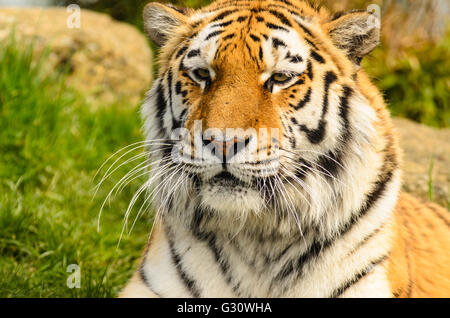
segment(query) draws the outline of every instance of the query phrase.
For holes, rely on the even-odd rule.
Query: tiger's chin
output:
[[[220,213],[230,213],[243,214],[251,212],[257,213],[264,208],[263,200],[255,190],[236,187],[234,188],[208,185],[201,190],[202,204],[203,206]]]
[[[254,189],[242,182],[223,174],[221,174],[202,184],[200,194],[203,206],[220,213],[224,213],[243,214],[251,212],[257,213],[264,208],[264,201],[260,194]]]

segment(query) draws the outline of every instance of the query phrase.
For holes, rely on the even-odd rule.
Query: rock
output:
[[[450,203],[450,195],[449,191],[450,187],[450,129],[438,129],[419,124],[409,120],[400,118],[394,118],[394,123],[400,136],[400,145],[404,151],[403,175],[404,175],[403,189],[424,199],[429,199],[429,184],[431,175],[432,192],[433,201],[438,202],[448,208]]]
[[[138,102],[142,98],[143,92],[150,87],[151,77],[152,54],[145,36],[132,26],[124,23],[114,21],[107,15],[81,9],[80,20],[80,28],[69,28],[67,22],[73,12],[67,12],[65,8],[0,8],[0,40],[9,36],[14,28],[16,38],[19,43],[31,39],[38,57],[47,48],[50,52],[45,63],[52,70],[69,70],[68,83],[86,95],[92,102],[106,103],[121,100],[130,104]]]

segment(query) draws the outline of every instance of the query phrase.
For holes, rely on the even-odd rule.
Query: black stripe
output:
[[[271,283],[271,287],[277,281],[278,281],[282,280],[289,276],[294,270],[294,262],[291,260],[286,263],[274,278]]]
[[[190,76],[188,72],[184,71],[181,75],[186,78],[193,82],[195,84],[193,85],[200,86],[197,82],[198,81],[196,81]]]
[[[274,24],[270,23],[266,23],[266,26],[270,29],[276,30],[280,30],[288,32],[288,29],[284,28],[285,27],[278,26]]]
[[[299,63],[303,61],[303,58],[301,56],[297,55],[290,55],[290,53],[288,53],[287,57],[288,57],[290,62],[293,63]]]
[[[334,14],[331,19],[331,21],[337,20],[337,19],[346,14],[345,11],[339,11],[335,13]]]
[[[320,143],[323,139],[325,135],[325,129],[326,123],[325,116],[328,110],[328,100],[329,88],[332,83],[337,79],[336,75],[330,71],[326,73],[324,80],[324,94],[322,106],[322,112],[321,117],[319,121],[318,127],[315,129],[310,129],[305,126],[307,125],[300,125],[300,130],[304,132],[309,140],[312,144],[316,144]]]
[[[290,7],[298,8],[294,5],[294,4],[287,0],[275,0],[275,1],[284,3],[285,4],[289,6]]]
[[[263,87],[270,92],[272,92],[273,91],[274,83],[272,79],[270,78],[265,82]]]
[[[313,36],[310,30],[301,23],[297,21],[296,21],[300,28],[307,34],[312,37]]]
[[[153,289],[151,285],[150,281],[145,272],[144,267],[145,261],[144,261],[139,268],[138,273],[141,279],[149,290],[155,294],[159,297],[163,297]]]
[[[176,54],[176,58],[178,58],[187,50],[188,46],[183,46]]]
[[[229,21],[221,23],[216,24],[211,27],[224,27],[229,25],[233,22],[235,21],[230,20],[232,21]]]
[[[308,60],[307,65],[307,74],[306,72],[307,76],[311,79],[309,80],[313,80],[313,77],[312,64],[310,60]]]
[[[356,253],[359,248],[360,248],[378,233],[380,232],[384,225],[385,224],[382,224],[374,230],[372,231],[361,240],[357,243],[357,244],[347,255],[347,257],[352,255],[352,254]]]
[[[298,105],[293,108],[296,110],[298,110],[303,107],[309,102],[311,98],[311,94],[312,92],[311,87],[310,87],[304,97],[298,104]]]
[[[303,268],[307,261],[308,261],[312,258],[317,256],[323,249],[323,245],[319,242],[315,240],[308,249],[307,251],[296,259],[292,259],[286,262],[283,266],[279,273],[274,277],[271,283],[271,286],[277,282],[285,279],[289,276],[295,271],[301,277]]]
[[[175,85],[175,92],[177,95],[181,94],[182,84],[180,81],[177,81]]]
[[[238,10],[227,10],[221,13],[212,20],[211,22],[216,22],[214,21],[220,20],[229,15],[237,11]]]
[[[258,13],[264,11],[260,8],[252,8],[249,10],[253,13]]]
[[[304,83],[304,79],[303,78],[299,78],[293,85],[303,85]]]
[[[210,33],[205,39],[205,41],[210,39],[211,38],[216,36],[222,33],[224,31],[222,30],[217,30],[215,31]]]
[[[249,47],[248,43],[245,43],[247,49],[249,53],[250,57],[252,57],[252,52],[250,46]]]
[[[326,63],[325,62],[324,58],[314,50],[311,50],[311,57],[315,59],[318,62],[322,64]]]
[[[260,42],[260,38],[257,36],[253,34],[250,34],[251,39],[252,39],[256,42]]]
[[[337,12],[332,16],[331,21],[337,20],[338,19],[343,16],[348,14],[361,12],[365,12],[365,10],[357,9],[349,11],[341,11]]]
[[[181,8],[171,4],[167,4],[165,5],[176,11],[184,15],[186,15],[186,11],[187,11],[185,8]]]
[[[289,27],[292,27],[292,25],[289,21],[285,15],[277,11],[273,10],[269,10],[269,14],[270,13],[276,17],[285,25]]]
[[[191,230],[194,235],[198,240],[206,242],[208,247],[212,252],[214,256],[215,260],[219,267],[228,285],[233,286],[233,289],[240,298],[241,294],[238,289],[240,284],[234,284],[234,279],[232,274],[230,271],[230,266],[227,259],[224,257],[222,249],[217,245],[217,239],[214,233],[202,231],[200,227],[202,222],[209,217],[208,212],[203,210],[199,207],[196,207],[194,214],[191,224]]]
[[[391,180],[393,176],[393,171],[384,172],[385,166],[380,169],[384,173],[375,184],[374,190],[367,196],[365,201],[362,207],[341,230],[341,235],[345,234],[356,222],[368,212],[383,194],[385,190],[387,185]]]
[[[343,158],[345,154],[347,144],[351,137],[351,129],[348,117],[349,99],[352,93],[352,89],[346,86],[345,85],[343,94],[340,98],[339,109],[339,116],[341,117],[343,124],[342,134],[340,138],[341,142],[335,151],[330,151],[325,155],[320,156],[314,165],[317,170],[322,171],[326,178],[330,178],[337,177],[337,174],[342,165]],[[304,179],[306,175],[306,171],[302,171],[298,170],[296,176],[301,179]],[[313,169],[312,164],[302,161],[302,165],[309,170]],[[290,119],[296,126],[298,124],[294,117]]]
[[[194,38],[198,35],[198,31],[195,32],[189,36],[189,39],[193,39]]]
[[[177,120],[176,120],[173,109],[172,96],[172,72],[170,68],[168,71],[168,79],[169,97],[169,106],[171,110],[172,120],[172,129],[174,129],[179,128],[181,123]]]
[[[180,114],[180,118],[182,121],[185,117],[187,112],[187,109],[183,109]]]
[[[232,38],[236,35],[232,33],[233,34],[229,34],[223,37],[223,40],[227,40]]]
[[[340,98],[339,109],[339,115],[342,120],[343,124],[342,130],[341,143],[337,149],[333,151],[328,151],[328,153],[319,157],[317,161],[317,169],[323,172],[326,177],[329,178],[337,177],[338,173],[342,167],[343,157],[347,148],[347,144],[350,139],[351,132],[349,118],[348,120],[349,103],[349,99],[352,93],[352,88],[345,86],[343,94]]]
[[[339,287],[332,292],[330,298],[336,298],[343,294],[345,291],[358,282],[369,273],[370,273],[373,268],[377,265],[378,265],[382,262],[387,258],[387,255],[385,255],[374,261],[367,267],[358,273]]]
[[[198,298],[201,296],[200,290],[198,288],[195,281],[183,270],[182,265],[181,259],[180,255],[176,252],[174,245],[174,243],[171,238],[170,235],[169,230],[167,234],[168,239],[169,247],[172,259],[176,268],[177,272],[185,286],[186,286],[188,290],[192,295],[193,297]]]
[[[245,20],[249,17],[245,16],[240,16],[242,17],[238,17],[237,21],[240,22],[246,21]]]
[[[193,49],[195,50],[191,50],[187,55],[188,59],[189,58],[195,57],[200,55],[200,50],[198,49]]]
[[[163,84],[159,83],[156,94],[157,94],[156,101],[156,110],[157,108],[156,117],[157,117],[161,132],[164,132],[164,116],[167,106],[164,94],[164,90],[162,85]]]
[[[270,258],[269,256],[266,257],[265,262],[267,264],[277,262],[285,255],[288,251],[297,241],[294,241],[286,246],[279,254],[274,257]]]
[[[227,43],[220,51],[218,50],[217,49],[216,56],[216,57],[220,55],[218,54],[221,53],[225,51],[226,51],[226,50],[231,44],[231,42]]]
[[[277,38],[272,38],[272,45],[276,50],[279,46],[286,47],[286,44],[281,40]]]
[[[181,72],[186,70],[186,68],[183,61],[184,61],[185,58],[182,58],[180,61],[179,67],[179,71]]]
[[[195,29],[196,28],[204,22],[201,20],[197,21],[196,22],[191,24],[191,29]]]
[[[304,38],[315,50],[319,50],[317,46],[309,39],[308,38]]]
[[[245,43],[247,49],[249,53],[249,55],[251,58],[256,64],[258,69],[260,68],[259,62],[257,58],[253,56],[252,51],[249,45],[247,44],[249,43]]]

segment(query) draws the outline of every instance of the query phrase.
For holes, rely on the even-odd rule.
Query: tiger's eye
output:
[[[282,73],[276,73],[272,75],[272,80],[277,83],[283,83],[290,79],[291,78],[287,75]]]
[[[200,69],[195,70],[195,72],[194,72],[197,77],[202,80],[208,80],[210,78],[210,74],[208,70],[203,68],[198,68]]]

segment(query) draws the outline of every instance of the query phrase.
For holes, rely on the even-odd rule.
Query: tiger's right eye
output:
[[[280,73],[276,73],[272,75],[272,79],[275,83],[280,84],[282,84],[286,82],[292,78],[287,75],[288,74]]]
[[[208,69],[202,68],[200,68],[193,71],[194,74],[197,78],[198,79],[202,81],[208,81],[210,78],[210,73]]]

